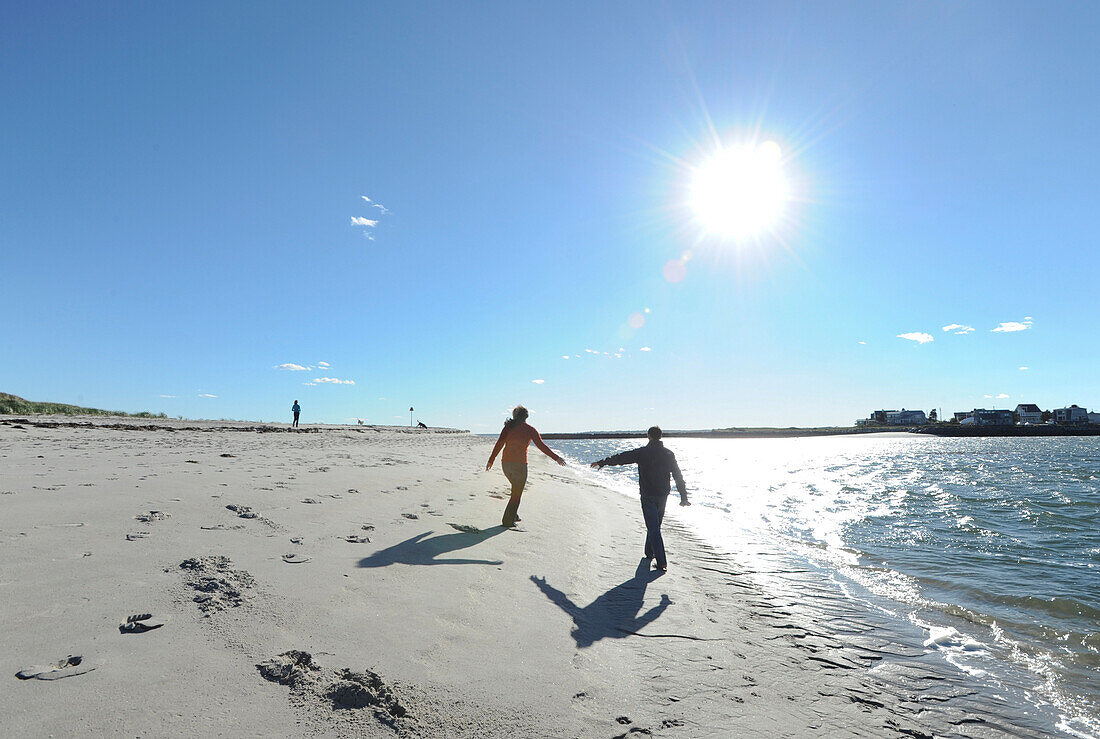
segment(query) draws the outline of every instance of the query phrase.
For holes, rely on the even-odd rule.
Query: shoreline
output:
[[[783,428],[755,428],[678,431],[662,431],[665,438],[734,439],[800,438],[807,437],[871,435],[882,434],[908,434],[927,435],[952,438],[1005,437],[1043,437],[1100,436],[1100,425],[1064,426],[963,426],[951,424],[941,424],[933,426],[904,426],[867,428],[861,427]],[[597,432],[543,433],[542,438],[546,440],[630,439],[645,439],[647,434],[643,431],[620,431]]]
[[[490,737],[614,737],[635,733],[666,737],[869,735],[1042,736],[1026,717],[928,659],[917,644],[893,640],[851,602],[819,592],[811,599],[762,588],[752,570],[705,543],[673,514],[666,526],[671,571],[658,576],[638,557],[644,532],[636,501],[533,455],[520,532],[497,526],[509,486],[499,472],[482,470],[493,440],[469,434],[337,426],[319,434],[273,434],[210,421],[168,435],[101,424],[37,425],[0,423],[0,457],[5,467],[0,524],[8,577],[1,583],[0,646],[10,672],[80,654],[94,670],[53,682],[0,680],[0,699],[9,709],[0,721],[8,734],[233,734]],[[149,633],[120,634],[119,622],[144,611],[168,621]]]

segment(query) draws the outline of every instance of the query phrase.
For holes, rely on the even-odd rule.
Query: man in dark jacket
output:
[[[667,498],[670,493],[670,474],[674,479],[681,498],[680,506],[690,505],[684,480],[673,452],[665,447],[661,441],[662,431],[655,425],[648,430],[649,443],[643,447],[613,455],[593,463],[591,467],[600,468],[607,465],[637,464],[642,511],[648,532],[645,547],[645,557],[655,559],[656,570],[667,571],[667,563],[661,529]]]

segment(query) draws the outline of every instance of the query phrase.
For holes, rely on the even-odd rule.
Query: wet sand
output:
[[[825,592],[813,604],[759,587],[752,573],[701,543],[672,519],[665,525],[671,570],[658,576],[640,556],[645,533],[635,501],[594,485],[534,453],[518,531],[498,526],[509,487],[499,470],[483,471],[492,441],[463,433],[370,427],[308,427],[291,434],[284,425],[155,420],[0,417],[0,649],[8,676],[0,678],[0,730],[7,736],[73,735],[466,737],[1031,736],[1006,707],[923,660],[920,646],[889,641],[869,618]]]

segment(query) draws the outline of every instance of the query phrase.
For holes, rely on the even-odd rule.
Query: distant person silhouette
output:
[[[293,404],[291,409],[293,414],[292,428],[298,428],[299,424],[299,417],[301,409],[297,399]]]
[[[513,409],[512,417],[506,421],[486,466],[486,471],[490,470],[498,454],[503,448],[503,454],[501,458],[502,469],[512,488],[511,495],[502,519],[502,526],[511,527],[520,519],[517,514],[528,473],[527,454],[529,444],[533,442],[541,451],[559,464],[565,466],[565,461],[545,445],[537,430],[525,422],[529,415],[525,407],[519,405]]]
[[[667,499],[670,492],[670,474],[674,479],[681,498],[680,506],[690,505],[684,480],[673,452],[665,447],[661,441],[662,431],[655,425],[646,432],[650,442],[643,447],[613,455],[591,464],[595,469],[610,465],[637,464],[642,512],[647,529],[647,535],[644,552],[645,557],[655,559],[655,570],[667,571],[667,560],[661,530]]]

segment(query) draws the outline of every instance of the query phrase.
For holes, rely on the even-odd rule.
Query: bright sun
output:
[[[788,196],[787,184],[783,175],[781,149],[775,142],[769,141],[756,145],[752,144],[722,149],[694,171],[690,194],[691,204],[700,223],[706,231],[724,237],[738,239],[752,236],[774,225],[782,211]]]

